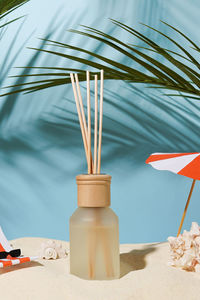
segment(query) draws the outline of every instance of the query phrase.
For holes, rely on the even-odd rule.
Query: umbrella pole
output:
[[[180,225],[178,230],[177,237],[178,237],[181,231],[184,220],[188,207],[190,200],[194,187],[196,181],[194,178],[192,184],[190,191],[185,207],[182,217]]]

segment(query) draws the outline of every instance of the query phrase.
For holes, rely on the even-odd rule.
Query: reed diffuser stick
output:
[[[94,130],[94,166],[93,173],[96,174],[97,172],[97,139],[98,123],[98,75],[93,76],[95,77],[95,113]]]
[[[98,150],[98,166],[97,173],[100,174],[101,164],[101,151],[102,135],[102,131],[103,115],[103,84],[104,76],[104,72],[105,71],[101,70],[100,75],[100,103],[99,120],[99,133]]]
[[[88,143],[88,133],[86,119],[84,109],[83,102],[81,94],[79,82],[78,75],[79,74],[75,73],[76,87],[77,87],[79,103],[80,105],[81,111],[83,122],[84,128],[87,144],[87,151],[90,151],[91,163],[91,174],[93,171],[93,161],[92,157],[91,148],[89,148]]]
[[[74,77],[73,73],[70,73],[70,76],[72,84],[74,95],[77,111],[80,125],[82,136],[84,147],[86,155],[87,165],[88,163],[88,169],[89,167],[88,154],[88,150],[86,136],[85,134],[83,122],[80,109],[77,93],[75,84]]]
[[[88,70],[86,74],[87,80],[87,111],[88,133],[87,137],[88,141],[88,174],[90,174],[92,173],[91,168],[91,111],[90,94],[90,75]]]
[[[78,94],[79,102],[81,110],[81,113],[83,121],[84,128],[85,132],[85,136],[87,137],[87,127],[85,115],[84,110],[82,98],[80,88],[79,82],[78,75],[79,74],[75,73],[75,78]]]

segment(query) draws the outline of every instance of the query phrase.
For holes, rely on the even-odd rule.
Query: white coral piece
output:
[[[200,236],[200,228],[196,222],[192,222],[191,229],[190,230],[190,234],[194,236]]]
[[[188,271],[192,271],[200,273],[200,226],[195,222],[193,222],[190,231],[188,231],[184,230],[183,234],[182,234],[177,237],[169,237],[168,239],[170,247],[170,251],[171,259],[169,262],[169,266],[170,265],[181,268]]]
[[[66,249],[63,248],[62,243],[56,241],[50,240],[47,241],[42,243],[40,248],[39,253],[38,252],[40,258],[49,259],[47,260],[52,259],[63,258],[67,256],[67,254]]]

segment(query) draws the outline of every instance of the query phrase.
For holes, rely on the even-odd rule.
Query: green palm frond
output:
[[[0,18],[3,18],[4,17],[15,10],[16,9],[22,5],[28,2],[30,0],[0,0]]]
[[[5,17],[6,17],[10,14],[15,10],[21,6],[29,1],[30,0],[0,0],[0,29],[13,22],[21,18],[21,16],[11,20],[7,21],[4,22]]]
[[[105,56],[97,52],[92,51],[72,45],[53,40],[45,39],[46,47],[51,47],[50,49],[30,48],[33,50],[43,52],[47,55],[57,56],[81,64],[82,68],[76,68],[74,71],[79,74],[80,81],[85,81],[85,74],[83,70],[86,66],[97,70],[104,69],[105,73],[105,79],[122,80],[134,83],[141,83],[146,84],[150,87],[166,89],[175,92],[175,96],[187,96],[200,100],[200,64],[196,57],[179,42],[156,29],[143,24],[143,25],[154,31],[164,39],[171,43],[173,49],[167,49],[159,43],[155,42],[138,31],[118,21],[111,19],[112,24],[125,31],[132,37],[136,38],[144,43],[144,47],[136,47],[120,40],[115,36],[87,26],[82,26],[83,30],[70,30],[72,33],[84,36],[88,39],[96,41],[111,49],[113,53],[119,53],[122,57],[123,63]],[[70,73],[72,69],[68,68],[44,67],[39,66],[38,72],[23,76],[28,78],[27,82],[23,84],[13,85],[5,88],[12,87],[12,91],[1,95],[2,96],[20,92],[32,92],[47,88],[70,83]],[[196,43],[195,43],[182,32],[168,24],[164,22],[163,23],[182,38],[193,48],[199,52],[200,49]],[[36,75],[37,79],[31,80],[29,79]],[[155,58],[155,53],[160,56]],[[52,46],[56,48],[56,50],[52,49]],[[66,51],[71,51],[67,55]],[[37,71],[37,68],[32,69]],[[177,49],[175,52],[174,47]]]

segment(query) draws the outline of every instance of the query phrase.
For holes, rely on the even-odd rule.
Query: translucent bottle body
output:
[[[119,247],[119,233],[118,218],[111,208],[107,207],[79,207],[70,218],[70,273],[85,279],[94,279],[99,280],[116,279],[120,277]]]

